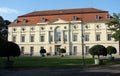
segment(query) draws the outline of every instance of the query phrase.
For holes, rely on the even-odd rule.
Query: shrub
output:
[[[116,54],[117,52],[116,48],[112,46],[108,46],[107,49],[107,54],[111,55],[112,57],[112,54]]]
[[[43,54],[47,52],[46,51],[45,49],[41,49],[40,52],[41,55],[44,56],[46,56]]]
[[[105,47],[102,45],[95,45],[89,49],[89,53],[94,57],[96,54],[98,56],[98,60],[100,55],[106,56],[107,55],[107,51]]]
[[[63,58],[63,53],[66,53],[66,50],[64,48],[60,48],[59,51],[60,54],[61,52],[62,56]]]
[[[9,57],[11,56],[15,57],[20,55],[20,50],[19,46],[15,43],[11,42],[4,42],[2,47],[0,47],[0,57],[7,57],[8,59],[7,60],[9,61]]]

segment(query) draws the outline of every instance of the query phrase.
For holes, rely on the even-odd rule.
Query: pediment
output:
[[[67,23],[69,22],[62,19],[59,18],[54,20],[48,23],[52,24],[56,23],[54,24],[59,23]]]

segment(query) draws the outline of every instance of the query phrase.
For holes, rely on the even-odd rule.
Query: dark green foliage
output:
[[[59,51],[61,53],[66,53],[66,50],[64,48],[60,48]]]
[[[0,34],[3,38],[3,39],[7,40],[8,30],[8,26],[11,22],[7,20],[5,20],[1,17],[3,16],[0,16]]]
[[[112,46],[108,46],[107,49],[107,54],[111,55],[117,53],[117,52],[116,48]]]
[[[66,49],[62,48],[59,49],[59,53],[61,53],[62,58],[64,56],[63,53],[66,53]]]
[[[96,54],[98,57],[98,59],[100,55],[106,56],[107,55],[107,51],[105,47],[102,45],[95,45],[89,49],[89,53],[94,57]]]
[[[0,47],[0,57],[8,57],[8,62],[9,60],[10,55],[11,56],[16,57],[14,56],[19,56],[20,54],[20,49],[18,45],[12,42],[6,42],[3,44],[4,45]]]
[[[40,53],[43,57],[45,52],[46,54],[46,49],[42,49],[41,48]]]
[[[119,56],[120,54],[120,13],[116,14],[117,13],[113,13],[113,17],[112,20],[111,20],[106,23],[109,27],[109,31],[110,30],[114,32],[112,35],[112,37],[116,40],[114,41],[119,41]]]

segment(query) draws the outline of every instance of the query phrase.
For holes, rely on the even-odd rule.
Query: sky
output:
[[[120,0],[1,0],[0,3],[0,17],[1,15],[4,19],[5,20],[13,21],[19,16],[35,11],[53,10],[66,9],[82,8],[96,8],[101,10],[110,11],[108,12],[112,15],[114,13],[120,13]]]

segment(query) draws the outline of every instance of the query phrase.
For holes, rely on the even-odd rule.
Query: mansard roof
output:
[[[69,9],[55,10],[50,10],[42,11],[38,11],[32,12],[24,15],[18,16],[20,17],[33,16],[41,16],[54,15],[68,14],[76,14],[89,13],[100,13],[107,12],[109,11],[105,11],[94,8],[79,8],[77,9]]]
[[[41,23],[45,23],[49,22],[48,23],[56,19],[61,19],[65,21],[75,21],[73,20],[77,21],[92,22],[106,21],[109,20],[108,18],[107,20],[107,16],[109,16],[109,15],[108,11],[101,10],[94,8],[79,8],[77,9],[70,9],[54,10],[38,11],[28,13],[24,15],[18,16],[18,17],[14,22],[10,24],[10,26],[17,25],[24,25],[22,26],[26,25],[37,24]],[[110,19],[111,19],[112,18],[110,15]],[[100,19],[95,19],[98,18]]]

